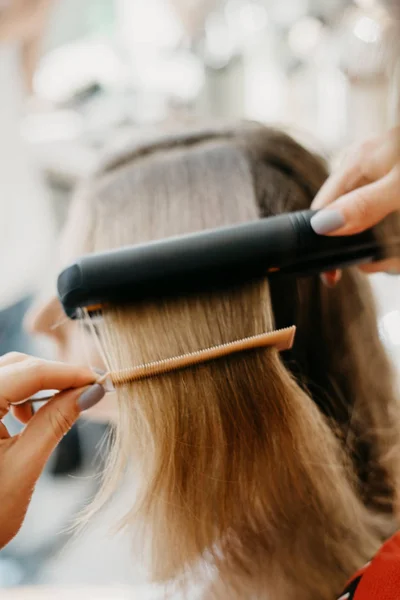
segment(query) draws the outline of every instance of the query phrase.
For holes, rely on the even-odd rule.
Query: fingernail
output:
[[[90,369],[99,375],[102,376],[106,374],[106,371],[101,369],[100,368],[91,366]]]
[[[324,235],[332,232],[344,226],[345,224],[345,220],[342,214],[335,210],[324,209],[319,212],[311,218],[310,224],[315,232],[320,235]]]
[[[386,271],[386,274],[394,276],[396,276],[400,275],[400,271],[398,269],[394,268]]]
[[[77,404],[81,412],[87,410],[95,405],[103,398],[105,394],[105,390],[103,386],[99,384],[93,384],[90,388],[86,389],[78,399]]]

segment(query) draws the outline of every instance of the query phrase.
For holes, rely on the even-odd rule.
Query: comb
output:
[[[278,351],[289,350],[293,345],[296,329],[295,325],[287,328],[265,333],[196,351],[178,356],[131,367],[116,371],[111,371],[102,376],[97,382],[102,383],[107,380],[110,380],[114,386],[120,386],[132,382],[156,376],[204,363],[237,353],[265,347],[275,347]]]
[[[99,384],[105,384],[112,383],[112,386],[106,387],[106,392],[114,391],[114,387],[168,373],[204,363],[237,353],[267,347],[273,347],[279,351],[289,350],[293,345],[296,329],[295,325],[287,328],[265,333],[181,355],[115,371],[109,371],[95,381]],[[18,405],[30,402],[42,402],[50,400],[59,391],[44,391],[34,396],[12,405]]]

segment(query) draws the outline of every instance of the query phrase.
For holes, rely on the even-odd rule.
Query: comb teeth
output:
[[[263,347],[274,347],[280,351],[290,349],[293,345],[296,328],[295,325],[287,328],[257,335],[186,354],[116,371],[112,371],[108,375],[114,385],[118,386],[170,372],[213,360],[236,353]]]

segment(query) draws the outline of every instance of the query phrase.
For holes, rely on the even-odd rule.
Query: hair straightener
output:
[[[303,276],[379,259],[382,255],[382,249],[373,230],[351,236],[331,237],[319,236],[313,230],[309,222],[316,211],[309,210],[280,215],[234,226],[219,228],[105,252],[86,255],[64,270],[58,278],[58,294],[66,314],[73,319],[79,316],[80,309],[96,310],[107,304],[120,304],[202,292],[236,285],[259,278],[280,274]]]

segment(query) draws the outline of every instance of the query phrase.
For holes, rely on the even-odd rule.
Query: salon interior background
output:
[[[308,145],[324,153],[333,163],[347,144],[380,132],[396,121],[398,113],[397,91],[388,78],[385,40],[388,18],[384,8],[374,0],[157,0],[54,0],[40,44],[40,57],[34,72],[32,93],[27,98],[17,126],[49,193],[51,217],[56,232],[62,225],[70,196],[77,182],[90,173],[105,144],[117,143],[129,127],[150,126],[171,119],[188,119],[195,115],[217,118],[252,118],[286,127]],[[99,523],[94,522],[79,544],[69,544],[69,535],[59,533],[98,485],[85,475],[97,473],[92,461],[93,450],[105,427],[91,424],[72,431],[66,452],[54,457],[38,487],[26,524],[17,539],[0,554],[0,586],[11,586],[26,583],[131,583],[131,572],[128,548],[119,540],[111,542],[99,533]],[[383,275],[373,278],[380,307],[380,330],[394,359],[400,365],[400,289],[398,280]],[[51,348],[28,339],[18,330],[1,329],[1,316],[7,303],[0,293],[0,343],[3,350],[12,349],[15,340],[25,348],[51,356]],[[7,160],[7,143],[0,146],[0,160]],[[0,88],[0,111],[5,96]],[[29,247],[24,249],[29,262]],[[97,559],[91,560],[95,548]]]
[[[31,104],[26,120],[22,125],[25,136],[41,160],[43,168],[57,180],[70,184],[89,170],[95,156],[105,141],[129,124],[151,124],[169,118],[197,114],[215,117],[244,117],[291,126],[328,152],[334,152],[358,138],[381,131],[392,117],[394,108],[382,58],[383,52],[382,39],[387,22],[385,10],[378,7],[378,0],[285,0],[137,0],[58,0],[54,5],[49,26],[43,37],[41,59],[34,80],[35,104]]]

